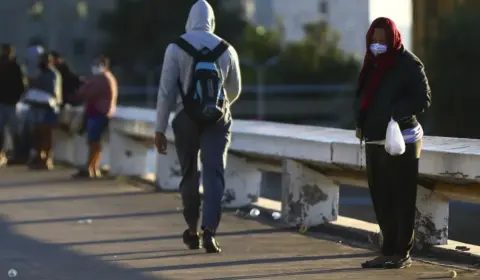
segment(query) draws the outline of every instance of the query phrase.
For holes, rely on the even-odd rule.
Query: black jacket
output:
[[[20,66],[14,58],[10,59],[5,57],[0,57],[0,103],[8,105],[15,105],[20,99],[25,90],[25,81],[24,74]]]
[[[407,50],[402,48],[398,55],[395,65],[383,76],[378,90],[374,92],[369,106],[366,111],[361,110],[360,106],[363,95],[363,90],[362,86],[358,87],[354,105],[354,109],[357,117],[357,126],[361,129],[363,138],[366,142],[384,140],[386,135],[386,129],[391,118],[398,122],[401,129],[412,128],[418,124],[416,116],[428,109],[431,103],[431,93],[429,84],[425,73],[423,64],[414,54]],[[368,80],[368,68],[363,78]],[[359,83],[364,85],[364,81]]]
[[[73,72],[72,72],[68,65],[63,63],[56,66],[56,67],[60,74],[62,78],[62,88],[63,100],[64,104],[77,105],[79,102],[74,100],[74,95],[81,85],[80,77]]]

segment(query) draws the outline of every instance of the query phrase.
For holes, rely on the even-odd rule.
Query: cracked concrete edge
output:
[[[375,244],[378,233],[378,225],[363,221],[346,217],[338,216],[337,221],[332,222],[322,225],[310,228],[309,231],[323,233],[331,236],[366,244],[378,248],[378,244]],[[480,247],[475,245],[462,243],[454,240],[449,240],[447,245],[434,246],[421,251],[414,250],[414,255],[425,257],[434,258],[446,261],[470,265],[480,265]],[[265,213],[263,216],[273,220],[272,213],[277,212],[281,212],[281,202],[263,198],[259,198],[257,202],[252,204],[249,208],[256,208]],[[462,251],[454,249],[457,246],[465,246],[474,249],[470,251]]]

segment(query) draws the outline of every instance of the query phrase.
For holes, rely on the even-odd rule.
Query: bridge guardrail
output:
[[[224,207],[235,208],[246,206],[254,202],[259,198],[262,174],[265,170],[282,173],[282,216],[286,223],[293,226],[310,227],[337,220],[338,215],[339,185],[344,183],[366,188],[365,157],[359,142],[355,137],[354,131],[322,127],[295,125],[256,121],[234,120],[228,166],[226,172],[226,189],[224,197]],[[446,245],[448,238],[449,201],[453,200],[480,204],[480,140],[426,136],[423,143],[422,157],[420,161],[420,184],[418,189],[416,235],[417,242],[430,245]],[[156,114],[155,110],[120,106],[110,124],[108,139],[105,143],[102,164],[108,165],[110,174],[143,177],[148,175],[148,156],[153,146]],[[167,156],[157,155],[154,178],[158,187],[167,191],[177,191],[181,177],[180,169],[173,143],[173,134],[170,126],[166,134],[169,141]],[[85,138],[60,130],[56,132],[54,153],[57,160],[79,165],[86,163],[87,149]],[[66,109],[60,121],[68,127],[81,111],[77,108]]]

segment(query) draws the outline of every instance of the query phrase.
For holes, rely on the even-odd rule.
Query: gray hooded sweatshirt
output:
[[[156,132],[165,133],[168,123],[170,111],[173,110],[177,113],[183,109],[181,94],[178,84],[179,79],[183,87],[183,92],[187,92],[191,81],[193,58],[181,49],[176,44],[170,44],[167,48],[164,59],[158,94],[157,105],[157,115]],[[215,29],[215,19],[212,7],[204,0],[199,0],[191,8],[186,25],[186,33],[181,36],[199,50],[205,48],[213,49],[220,43],[222,39],[213,33]],[[237,99],[241,91],[241,77],[237,52],[231,45],[230,47],[217,61],[224,84],[225,89],[230,105]]]

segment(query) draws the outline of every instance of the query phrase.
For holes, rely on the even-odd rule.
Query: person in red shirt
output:
[[[114,114],[116,109],[118,96],[118,85],[116,79],[110,70],[110,63],[108,57],[101,56],[94,60],[92,67],[92,76],[88,78],[84,85],[82,85],[76,96],[85,102],[86,126],[86,130],[89,148],[89,152],[87,168],[78,172],[74,177],[89,178],[101,177],[101,173],[99,169],[99,165],[101,157],[101,139],[105,131],[107,130],[110,117]]]

